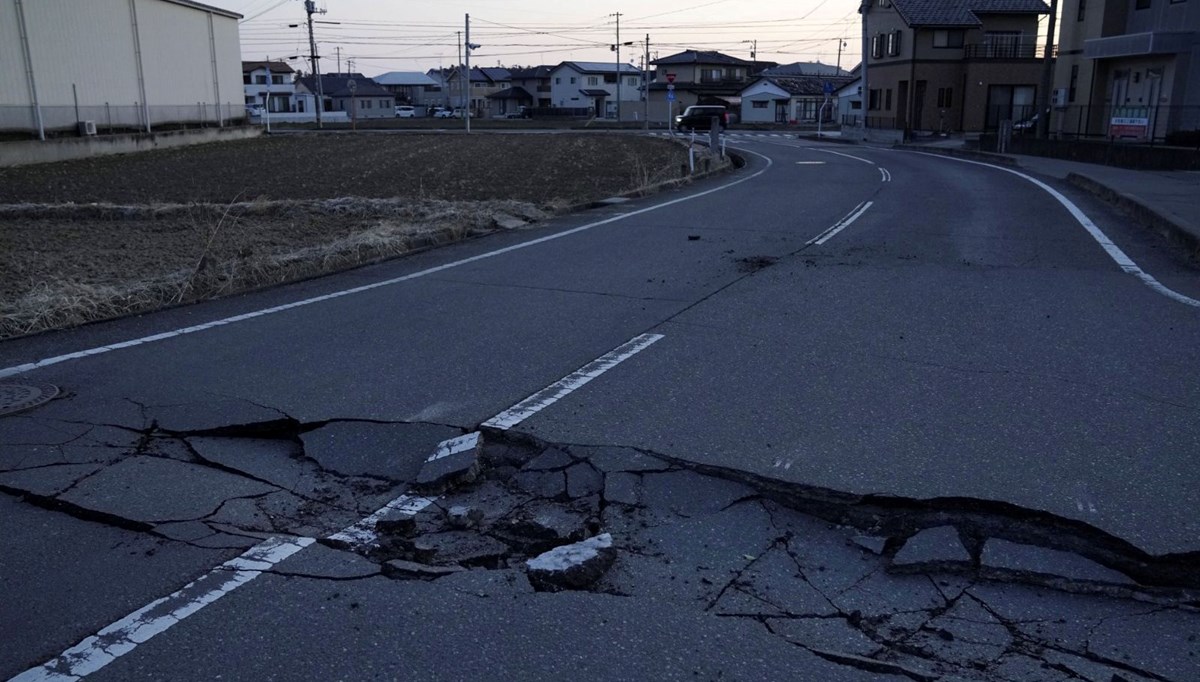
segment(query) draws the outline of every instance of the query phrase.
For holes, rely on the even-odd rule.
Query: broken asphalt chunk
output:
[[[598,494],[604,489],[604,479],[602,475],[587,463],[579,463],[566,470],[566,488],[567,496],[572,499]]]
[[[959,563],[970,563],[971,557],[961,542],[957,529],[953,526],[939,526],[922,530],[908,539],[892,560],[892,567],[899,569],[911,569],[923,567]]]
[[[388,561],[382,565],[382,572],[386,577],[405,579],[434,579],[469,570],[459,566],[436,566],[398,559]]]
[[[532,495],[547,499],[554,499],[562,497],[566,491],[566,478],[564,473],[560,471],[520,471],[513,476],[512,480],[518,488]]]
[[[640,503],[641,478],[639,474],[624,472],[615,472],[605,475],[604,498],[607,502],[635,506]]]
[[[616,556],[611,534],[605,533],[580,542],[558,547],[526,561],[529,578],[535,589],[542,591],[557,591],[567,589],[586,589],[596,582],[611,566]]]
[[[1127,576],[1073,553],[990,538],[985,543],[981,557],[982,567],[1024,573],[1047,575],[1073,580],[1125,584],[1134,583]]]
[[[414,487],[421,491],[431,493],[442,492],[457,485],[474,482],[481,471],[482,438],[478,432],[469,434],[441,442],[433,454],[428,457],[418,473]]]
[[[570,466],[574,463],[574,459],[568,454],[560,449],[552,447],[546,450],[523,466],[521,470],[528,471],[560,470]]]
[[[470,531],[447,531],[417,537],[409,543],[414,559],[423,563],[456,564],[467,566],[477,566],[494,565],[507,558],[510,551],[508,546],[496,539]]]
[[[506,539],[531,551],[535,552],[581,539],[586,535],[588,515],[581,511],[555,503],[543,501],[535,501],[518,509],[508,518],[497,527],[497,533]]]

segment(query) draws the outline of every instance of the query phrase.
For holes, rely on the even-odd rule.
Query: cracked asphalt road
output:
[[[985,169],[882,150],[852,150],[888,168],[894,180],[883,184],[875,167],[797,144],[754,143],[748,168],[690,189],[557,221],[537,233],[503,234],[330,278],[137,318],[0,344],[0,365],[9,366],[254,311],[480,256],[762,173],[728,189],[369,291],[46,367],[26,377],[64,387],[67,396],[26,413],[0,418],[0,498],[10,530],[0,541],[0,635],[19,644],[0,653],[0,678],[33,668],[271,537],[314,538],[320,542],[248,572],[248,581],[86,676],[95,679],[435,678],[728,679],[762,678],[1036,680],[1186,680],[1200,678],[1195,452],[1200,452],[1198,316],[1119,271],[1058,204],[1028,183]],[[485,429],[479,469],[360,547],[327,540],[408,492],[438,447],[640,333],[665,337],[507,432]],[[613,535],[618,560],[585,591],[545,592],[526,579],[527,558],[602,531]],[[1200,294],[1194,270],[1094,202],[1068,194],[1146,269],[1189,296]],[[866,201],[873,208],[823,245],[806,244]],[[85,655],[77,653],[54,664],[78,677]],[[110,655],[122,646],[102,639],[87,655]]]

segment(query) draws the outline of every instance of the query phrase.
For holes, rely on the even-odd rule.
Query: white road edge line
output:
[[[874,161],[844,153],[817,147],[805,147],[807,148],[811,148],[812,150],[836,155],[873,165],[876,165]]]
[[[881,182],[889,182],[891,179],[891,175],[889,171],[881,166],[877,168],[881,171]]]
[[[642,334],[581,367],[570,374],[529,396],[512,407],[496,415],[483,423],[480,427],[501,430],[507,430],[571,393],[664,337],[660,334]]]
[[[1153,290],[1171,299],[1189,306],[1200,308],[1200,301],[1168,288],[1151,275],[1143,270],[1118,246],[1076,205],[1058,191],[1041,181],[1027,174],[1008,168],[992,164],[925,152],[918,152],[910,150],[899,150],[906,152],[982,166],[1010,173],[1024,179],[1046,191],[1068,210],[1068,211],[1123,271],[1136,277]]]
[[[548,242],[722,191],[759,177],[770,169],[774,162],[767,156],[748,150],[743,151],[766,160],[766,166],[750,175],[713,188],[625,213],[546,236],[394,278],[285,304],[152,335],[0,369],[0,379],[20,374],[51,365],[203,331],[334,299],[400,283]]]
[[[841,220],[823,232],[807,242],[806,245],[822,245],[854,222],[874,204],[871,200],[860,204]]]
[[[78,680],[100,669],[203,608],[256,578],[280,562],[314,542],[313,538],[271,538],[253,547],[241,555],[219,566],[170,595],[157,600],[102,629],[95,635],[85,639],[44,664],[28,670],[12,678],[8,682],[65,682]]]

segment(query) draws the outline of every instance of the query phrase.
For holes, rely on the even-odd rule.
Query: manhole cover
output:
[[[54,399],[60,392],[58,388],[50,384],[30,383],[0,383],[0,416],[14,413],[41,405]]]

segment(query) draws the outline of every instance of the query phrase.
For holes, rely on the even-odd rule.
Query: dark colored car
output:
[[[728,114],[725,106],[713,105],[694,105],[686,108],[682,114],[675,117],[676,128],[680,130],[709,130],[712,118],[716,116],[719,120],[719,127],[721,131],[725,130],[728,123]]]

